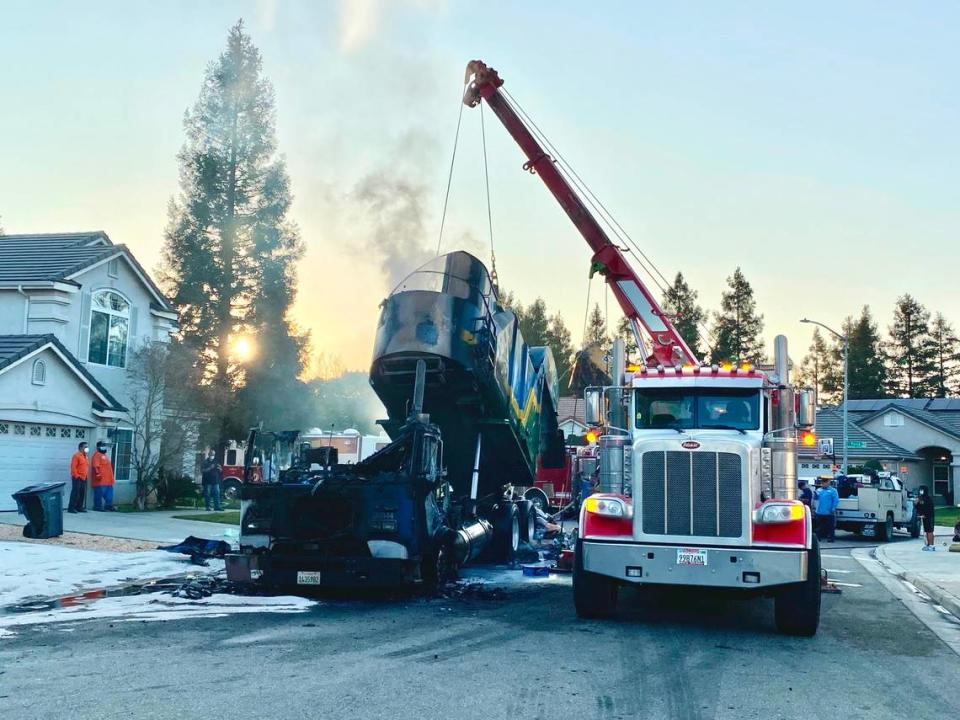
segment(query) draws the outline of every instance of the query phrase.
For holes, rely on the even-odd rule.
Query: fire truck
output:
[[[464,103],[471,108],[485,102],[527,156],[523,169],[540,176],[592,250],[591,273],[601,274],[631,324],[644,362],[627,368],[621,341],[613,349],[613,385],[586,390],[587,422],[606,427],[599,443],[600,490],[582,502],[573,579],[573,600],[578,617],[603,618],[616,613],[618,590],[623,585],[673,585],[735,590],[774,597],[776,626],[784,634],[811,636],[817,632],[820,612],[820,556],[808,508],[796,498],[796,454],[799,430],[814,427],[815,397],[811,390],[797,390],[790,384],[786,337],[776,337],[774,370],[766,373],[748,363],[702,364],[585,202],[576,177],[544,149],[543,136],[503,88],[499,73],[478,60],[467,64]]]

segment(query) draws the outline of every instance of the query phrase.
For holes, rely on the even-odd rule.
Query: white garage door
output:
[[[65,507],[69,497],[70,482],[69,471],[70,459],[80,441],[89,439],[92,429],[79,427],[25,423],[0,419],[0,510],[16,510],[16,503],[10,495],[29,485],[44,482],[65,482],[63,502]]]

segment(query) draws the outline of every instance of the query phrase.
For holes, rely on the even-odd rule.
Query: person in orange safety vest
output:
[[[97,445],[97,449],[92,461],[93,476],[92,481],[94,496],[94,511],[114,511],[113,500],[114,473],[111,461],[107,453],[107,445],[101,440]]]
[[[87,442],[80,442],[77,450],[72,457],[70,465],[71,485],[70,499],[68,505],[68,512],[73,513],[86,512],[85,505],[86,489],[89,472],[88,457],[87,459],[88,447]]]

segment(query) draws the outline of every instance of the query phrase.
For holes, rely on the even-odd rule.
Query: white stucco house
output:
[[[64,481],[69,494],[69,460],[81,439],[91,443],[91,452],[98,439],[108,440],[116,475],[116,502],[129,502],[135,494],[135,478],[131,462],[132,433],[126,406],[131,352],[145,341],[168,342],[177,325],[177,314],[126,246],[113,244],[105,232],[98,232],[0,236],[0,511],[16,508],[10,493],[35,482]]]

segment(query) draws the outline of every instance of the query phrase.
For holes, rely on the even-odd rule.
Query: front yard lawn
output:
[[[234,510],[232,511],[195,513],[172,516],[177,519],[192,520],[233,525],[239,525],[240,521],[240,510]]]

